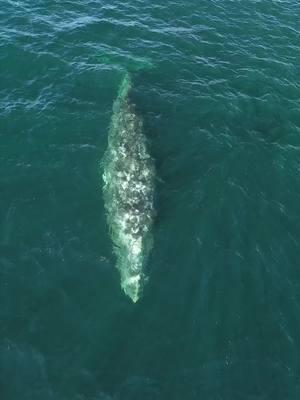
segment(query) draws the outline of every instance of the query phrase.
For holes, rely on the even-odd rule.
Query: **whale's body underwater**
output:
[[[134,104],[130,101],[130,93],[132,85],[130,77],[127,73],[120,87],[118,96],[113,107],[113,112],[108,139],[108,147],[104,157],[104,171],[103,175],[104,185],[103,190],[108,223],[117,260],[117,267],[120,271],[121,285],[125,293],[135,302],[139,299],[146,276],[144,270],[147,259],[152,246],[152,229],[154,210],[153,202],[154,192],[154,178],[155,174],[154,163],[147,150],[147,142],[143,132],[143,124],[141,119],[136,113]]]

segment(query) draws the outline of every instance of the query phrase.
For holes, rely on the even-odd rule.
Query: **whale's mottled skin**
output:
[[[143,132],[143,124],[141,119],[136,113],[135,108],[130,99],[130,93],[132,85],[130,77],[127,73],[121,85],[118,96],[113,107],[113,113],[108,140],[108,147],[104,157],[104,171],[103,175],[104,185],[104,199],[108,222],[117,260],[117,267],[120,271],[121,285],[125,293],[135,302],[139,299],[144,282],[146,278],[144,270],[147,259],[152,246],[152,229],[154,210],[153,202],[154,190],[154,179],[155,171],[153,161],[147,150],[147,142]]]

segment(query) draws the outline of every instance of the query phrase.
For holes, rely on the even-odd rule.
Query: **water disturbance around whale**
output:
[[[127,73],[122,81],[117,98],[113,106],[113,113],[108,138],[108,146],[104,158],[104,171],[103,175],[104,185],[103,190],[108,223],[117,260],[116,265],[120,273],[121,286],[126,294],[135,302],[139,299],[146,277],[144,270],[152,244],[152,229],[154,210],[153,202],[154,190],[154,179],[155,171],[153,161],[147,149],[147,141],[143,131],[143,123],[141,117],[136,113],[135,106],[131,101],[130,94],[132,87],[132,77]]]

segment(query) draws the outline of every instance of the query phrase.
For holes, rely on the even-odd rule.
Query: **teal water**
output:
[[[300,218],[300,5],[298,1],[162,0],[138,0],[110,1],[2,0],[0,7],[0,398],[4,400],[222,400],[279,400],[300,398],[300,275],[299,264]],[[157,173],[155,199],[156,217],[153,229],[154,245],[147,264],[148,282],[139,301],[135,305],[122,291],[104,206],[100,163],[106,149],[113,104],[126,71],[132,74],[134,103],[143,121]]]

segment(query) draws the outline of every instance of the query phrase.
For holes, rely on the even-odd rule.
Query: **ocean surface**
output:
[[[300,398],[300,5],[299,0],[152,0],[60,0],[1,0],[0,9],[0,400],[291,400]],[[153,247],[146,266],[148,281],[138,302],[134,304],[123,292],[107,221],[103,197],[102,160],[106,149],[113,104],[125,73],[130,73],[133,83],[132,98],[144,126],[150,152],[155,162],[155,219],[153,227]]]

